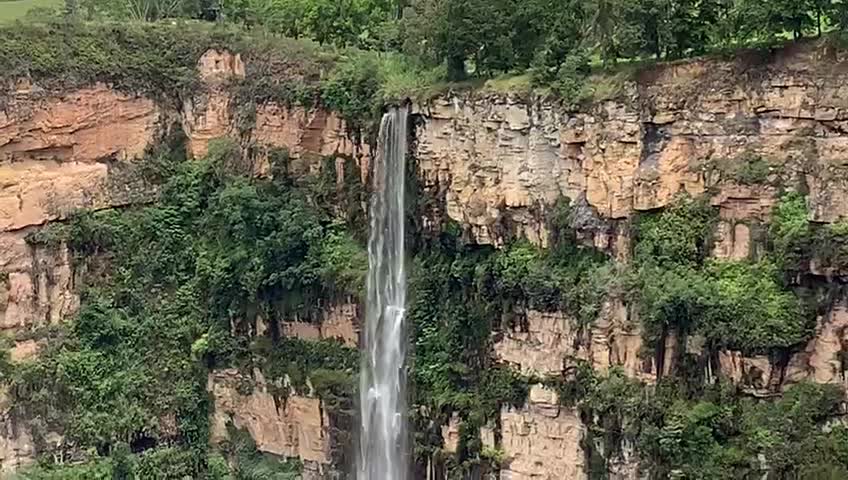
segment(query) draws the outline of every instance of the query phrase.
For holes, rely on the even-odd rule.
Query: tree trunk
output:
[[[466,78],[465,62],[465,58],[461,56],[457,55],[453,55],[447,58],[448,68],[448,80],[453,81],[460,81]]]

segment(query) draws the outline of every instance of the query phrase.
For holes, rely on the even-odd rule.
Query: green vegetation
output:
[[[498,455],[486,455],[479,438],[479,427],[495,422],[502,405],[520,406],[525,402],[532,379],[517,374],[507,367],[491,363],[491,332],[522,321],[521,314],[530,309],[553,311],[562,310],[570,314],[578,325],[587,325],[596,318],[605,295],[608,260],[603,254],[578,244],[568,224],[571,213],[567,203],[561,203],[552,226],[558,233],[554,247],[547,251],[520,240],[502,250],[461,245],[451,228],[417,254],[410,280],[409,317],[414,345],[411,377],[417,405],[424,407],[415,410],[416,444],[419,459],[439,451],[441,444],[440,436],[432,436],[428,425],[444,425],[453,414],[458,414],[462,421],[458,453],[451,467],[457,475],[481,467],[496,468]]]
[[[780,173],[780,166],[770,164],[768,160],[752,152],[747,151],[732,158],[713,159],[703,167],[708,174],[717,174],[715,181],[731,181],[741,185],[764,185],[773,184],[778,187],[781,179],[776,174]]]
[[[808,338],[811,332],[813,317],[796,295],[784,285],[782,272],[769,257],[753,262],[707,260],[716,219],[715,212],[703,201],[684,197],[662,212],[640,216],[635,225],[634,274],[632,290],[640,307],[640,316],[647,338],[653,342],[660,342],[672,329],[680,335],[700,334],[704,336],[710,349],[730,348],[746,351],[764,351],[795,346]],[[789,228],[780,224],[781,212],[778,207],[776,224],[772,226],[776,238]]]
[[[0,23],[11,22],[18,20],[24,19],[29,15],[36,14],[40,11],[58,9],[63,3],[56,0],[5,0],[0,2]]]
[[[410,379],[416,396],[416,403],[427,408],[415,409],[412,419],[416,436],[416,456],[423,459],[441,449],[441,436],[429,434],[428,424],[444,425],[455,411],[462,417],[466,425],[457,462],[468,465],[479,460],[480,447],[475,428],[494,418],[502,403],[522,403],[527,393],[527,380],[514,375],[508,370],[491,366],[489,338],[499,307],[484,286],[476,284],[484,275],[491,251],[434,252],[417,255],[410,280],[409,320],[412,331],[413,355]]]
[[[208,463],[210,467],[208,476],[210,479],[215,478],[238,480],[296,480],[301,478],[302,465],[300,460],[294,459],[283,461],[273,456],[259,452],[253,439],[247,431],[235,428],[232,424],[227,424],[228,439],[221,447],[222,453],[234,467],[231,476],[227,476],[223,467],[227,466],[223,457],[211,457]],[[216,464],[220,465],[217,470],[213,469]],[[142,478],[159,478],[154,476]]]
[[[211,453],[206,462],[207,468],[204,476],[198,476],[189,466],[193,463],[191,459],[192,452],[178,448],[161,448],[138,455],[132,455],[127,444],[120,444],[115,447],[109,457],[76,465],[45,465],[27,469],[15,478],[22,480],[144,480],[148,479],[181,480],[188,478],[201,478],[205,480],[293,480],[300,478],[302,467],[300,460],[284,460],[259,452],[254,441],[246,431],[237,429],[231,425],[227,426],[229,439],[220,445],[221,452]]]
[[[275,384],[287,375],[299,390],[314,371],[318,393],[350,394],[350,388],[340,391],[337,385],[356,371],[358,352],[331,341],[312,343],[293,339],[250,338],[247,334],[260,316],[279,334],[279,321],[316,311],[316,299],[359,293],[366,266],[363,247],[338,226],[344,221],[318,204],[319,193],[282,175],[273,181],[251,179],[232,173],[240,161],[232,147],[220,143],[204,161],[181,162],[170,152],[151,152],[147,162],[158,169],[158,178],[167,178],[157,202],[150,206],[80,213],[64,224],[56,224],[28,239],[32,242],[67,242],[78,268],[87,272],[80,312],[48,345],[36,360],[15,365],[8,380],[19,414],[43,420],[40,432],[58,431],[77,447],[113,457],[122,444],[145,453],[129,457],[141,478],[196,478],[207,473],[209,399],[205,388],[208,369],[229,366],[263,368],[269,381]],[[331,265],[331,259],[350,255],[346,265]],[[98,471],[109,468],[100,462],[89,467]],[[166,418],[175,418],[168,428]]]
[[[822,226],[816,229],[813,241],[814,246],[812,252],[816,256],[816,260],[823,266],[827,268],[832,268],[838,271],[844,270],[848,265],[848,221],[844,220],[840,220],[839,222]]]
[[[809,271],[812,261],[822,271],[829,269],[838,272],[848,267],[848,223],[843,220],[830,224],[816,224],[811,221],[806,197],[798,193],[787,193],[781,197],[773,212],[773,218],[769,229],[770,247],[776,259],[789,276]]]
[[[492,274],[496,291],[501,298],[519,302],[519,306],[544,311],[566,311],[582,324],[590,324],[597,316],[606,293],[605,289],[610,273],[606,257],[598,252],[571,242],[562,242],[546,252],[525,242],[517,242],[495,257]]]
[[[218,3],[207,0],[131,0],[120,2],[109,0],[79,0],[65,4],[65,14],[72,18],[147,21],[174,18],[226,21],[253,27],[260,26],[272,32],[295,38],[306,37],[323,44],[364,49],[405,50],[433,63],[446,63],[453,76],[464,74],[466,63],[471,63],[480,72],[504,71],[536,64],[555,69],[576,49],[589,48],[606,61],[643,56],[675,58],[702,53],[715,46],[725,46],[789,35],[796,38],[810,34],[820,34],[824,29],[844,27],[848,9],[840,0],[781,0],[765,4],[751,0],[728,2],[717,0],[602,0],[553,2],[549,0],[459,0],[356,0],[341,5],[331,0],[246,0]]]
[[[386,102],[430,95],[452,82],[475,78],[501,78],[491,85],[511,90],[551,92],[571,104],[620,96],[622,83],[650,61],[683,58],[748,46],[771,45],[791,36],[796,38],[847,27],[848,9],[841,0],[818,0],[766,2],[755,0],[566,0],[355,0],[341,4],[333,0],[242,0],[222,3],[209,0],[75,0],[66,2],[61,16],[43,11],[26,24],[4,27],[0,64],[8,65],[0,75],[10,79],[28,73],[36,78],[70,84],[100,80],[152,94],[180,95],[197,83],[192,67],[203,50],[223,46],[244,56],[249,73],[241,88],[242,99],[311,105],[321,98],[359,126],[366,126]],[[741,173],[744,181],[762,181],[762,169]],[[0,12],[11,7],[29,0],[0,1]]]
[[[641,385],[615,369],[606,376],[597,376],[586,363],[579,363],[566,377],[553,381],[564,404],[578,407],[582,418],[589,426],[589,437],[585,445],[590,451],[590,478],[607,478],[608,464],[618,456],[622,445],[629,444],[640,456],[641,466],[651,472],[651,478],[709,479],[748,478],[766,473],[777,478],[839,478],[848,472],[848,451],[845,447],[848,431],[843,425],[826,426],[828,421],[839,412],[843,394],[842,389],[831,385],[800,384],[792,386],[781,398],[762,400],[744,397],[727,384],[699,386],[695,391],[685,387],[684,379],[670,378],[653,387]]]
[[[265,337],[256,340],[251,346],[251,350],[259,361],[267,380],[273,382],[282,382],[287,377],[293,387],[304,395],[308,393],[306,381],[310,380],[317,394],[328,400],[337,404],[352,397],[355,377],[359,366],[359,353],[356,349],[344,346],[337,342],[329,340],[309,341],[285,337],[275,344]],[[278,395],[286,397],[288,389],[284,388]]]
[[[245,133],[254,125],[257,106],[268,102],[291,106],[299,105],[310,107],[319,104],[336,111],[350,123],[352,136],[368,141],[375,134],[382,107],[388,103],[431,95],[440,79],[439,69],[422,66],[401,55],[322,46],[305,39],[298,40],[271,36],[265,31],[246,31],[238,25],[176,22],[172,23],[92,23],[52,20],[45,23],[14,24],[0,27],[3,48],[0,48],[0,83],[9,83],[27,76],[43,87],[60,90],[104,82],[128,93],[139,93],[177,105],[197,92],[201,83],[196,66],[202,54],[210,49],[227,50],[240,55],[246,65],[245,77],[227,85],[237,100],[233,104],[239,129]]]
[[[204,161],[186,162],[176,148],[149,152],[143,172],[161,185],[159,199],[150,205],[78,214],[29,235],[28,241],[46,248],[69,245],[82,280],[82,305],[74,320],[58,328],[37,359],[14,365],[4,345],[0,369],[20,416],[32,419],[38,443],[48,431],[58,431],[87,458],[80,465],[59,465],[49,460],[22,475],[27,479],[123,478],[295,479],[300,465],[260,454],[247,434],[231,427],[229,443],[209,449],[207,375],[213,368],[236,367],[246,374],[243,390],[254,388],[249,373],[259,367],[278,401],[311,386],[331,413],[348,414],[355,394],[359,352],[334,341],[311,342],[283,336],[279,323],[293,317],[314,321],[319,300],[362,295],[366,272],[364,190],[349,158],[339,185],[336,158],[325,158],[317,175],[300,178],[292,173],[287,150],[268,151],[274,179],[250,179],[235,147],[221,144]],[[805,196],[787,192],[775,208],[765,248],[744,262],[709,259],[718,215],[705,199],[682,197],[667,208],[634,218],[632,263],[617,272],[604,254],[581,244],[571,229],[573,210],[561,201],[551,216],[552,246],[546,250],[517,239],[501,250],[461,244],[453,224],[437,240],[415,239],[420,248],[411,260],[409,318],[414,353],[410,371],[417,458],[438,454],[442,446],[440,427],[456,414],[462,421],[457,455],[447,461],[455,476],[497,469],[504,452],[483,448],[478,428],[495,423],[502,406],[524,404],[531,383],[544,380],[556,388],[564,405],[577,407],[590,432],[586,442],[593,478],[602,478],[623,445],[634,445],[656,478],[742,478],[761,475],[766,466],[776,478],[840,478],[848,474],[847,429],[825,423],[839,411],[840,392],[828,386],[795,385],[780,399],[754,400],[724,384],[705,384],[695,358],[680,350],[671,376],[655,387],[642,386],[615,369],[602,378],[580,361],[560,379],[529,378],[492,361],[492,332],[522,325],[527,310],[562,311],[581,329],[592,325],[611,290],[636,307],[648,345],[660,349],[673,331],[681,342],[694,335],[705,339],[704,359],[724,349],[776,355],[791,352],[811,336],[815,306],[797,284],[812,262],[839,271],[848,266],[848,223],[812,224]],[[180,105],[200,88],[196,62],[211,47],[241,54],[247,75],[224,86],[235,94],[234,113],[245,144],[262,102],[330,108],[348,121],[360,142],[374,135],[381,109],[388,103],[429,96],[446,81],[472,80],[494,92],[545,90],[570,103],[614,98],[645,60],[678,58],[848,27],[848,3],[836,1],[672,0],[425,0],[394,2],[379,0],[241,0],[234,2],[132,0],[125,2],[85,0],[65,3],[67,18],[0,27],[0,82],[29,77],[50,90],[102,82]],[[761,185],[777,180],[769,160],[747,153],[708,167],[740,185]],[[267,335],[255,336],[259,320],[270,325]]]
[[[0,52],[0,64],[4,65],[2,79],[6,81],[28,76],[46,87],[72,87],[102,81],[131,92],[141,92],[156,97],[175,95],[189,90],[198,83],[197,60],[209,48],[226,46],[240,52],[246,43],[239,42],[237,30],[197,26],[188,29],[178,25],[50,23],[5,26],[0,29],[4,45]]]
[[[671,331],[675,332],[682,348],[688,336],[700,335],[705,341],[703,354],[695,355],[680,347],[670,372],[655,386],[644,385],[615,368],[605,375],[596,374],[587,362],[566,358],[569,367],[562,376],[543,380],[557,391],[563,405],[577,408],[588,429],[586,441],[590,478],[606,479],[612,462],[636,453],[642,468],[655,478],[712,479],[759,477],[767,473],[770,478],[840,478],[848,472],[847,428],[829,423],[840,412],[844,392],[834,385],[801,384],[791,386],[782,397],[755,399],[721,379],[717,381],[706,373],[715,352],[728,349],[773,354],[797,349],[812,333],[817,296],[796,285],[798,276],[808,271],[812,257],[828,268],[841,261],[848,231],[842,223],[825,226],[812,225],[804,196],[787,192],[776,206],[768,232],[768,244],[754,261],[720,261],[709,258],[718,213],[704,200],[683,196],[661,211],[643,214],[635,219],[633,257],[624,291],[636,304],[647,341],[661,349]],[[532,266],[534,258],[524,255],[514,263]]]

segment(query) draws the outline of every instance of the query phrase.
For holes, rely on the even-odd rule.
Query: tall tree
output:
[[[605,63],[614,62],[619,58],[631,56],[640,50],[643,43],[642,39],[644,32],[643,26],[639,21],[639,13],[640,9],[639,0],[589,0],[586,7],[588,20],[586,27],[588,38],[596,49]]]
[[[832,0],[828,6],[826,12],[828,17],[833,23],[837,27],[843,30],[848,29],[848,0]]]
[[[790,34],[796,39],[802,37],[807,30],[814,26],[812,10],[814,0],[770,0],[766,2],[759,0],[740,0],[741,12],[743,20],[747,25],[747,30],[755,32],[762,39],[770,38],[784,34]]]
[[[716,0],[654,0],[660,2],[663,7],[659,9],[660,29],[659,37],[665,56],[671,58],[679,58],[689,55],[705,53],[709,40],[709,27],[718,21]]]
[[[527,0],[524,14],[534,19],[533,26],[538,30],[533,33],[533,42],[527,40],[524,44],[526,48],[530,49],[533,56],[533,76],[535,80],[545,84],[549,84],[556,79],[561,69],[568,59],[579,52],[582,53],[584,40],[585,4],[582,0],[565,0],[561,2],[554,2],[550,0]]]
[[[467,76],[466,63],[469,58],[481,60],[481,50],[485,44],[485,40],[503,31],[499,26],[494,33],[486,30],[502,21],[497,8],[494,15],[485,0],[417,0],[412,13],[404,18],[405,29],[408,35],[405,50],[415,53],[433,63],[446,62],[449,80],[462,80]],[[491,51],[487,54],[496,54]]]

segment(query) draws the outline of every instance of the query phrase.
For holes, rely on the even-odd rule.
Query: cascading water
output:
[[[360,452],[358,460],[357,480],[405,480],[408,475],[406,416],[406,395],[404,366],[406,351],[405,327],[404,323],[406,292],[404,233],[405,158],[407,147],[408,108],[396,108],[385,114],[381,123],[377,156],[373,171],[374,180],[370,211],[370,234],[368,246],[369,263],[364,344],[360,383]]]

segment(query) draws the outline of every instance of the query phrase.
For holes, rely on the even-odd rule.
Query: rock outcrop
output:
[[[70,92],[45,91],[27,80],[19,82],[16,90],[6,94],[0,116],[0,332],[15,337],[61,322],[76,312],[79,302],[72,256],[66,245],[27,241],[49,223],[63,220],[79,209],[104,209],[148,202],[156,193],[136,172],[145,151],[173,133],[174,124],[180,125],[187,138],[187,154],[196,158],[206,154],[212,139],[229,136],[263,150],[284,146],[291,156],[294,175],[318,171],[324,156],[350,157],[367,170],[369,149],[351,140],[344,122],[336,115],[320,109],[287,108],[271,104],[261,105],[256,113],[256,125],[242,133],[231,81],[246,76],[242,58],[229,52],[210,50],[197,63],[203,85],[198,94],[185,100],[180,112],[151,98],[124,93],[102,83]],[[13,428],[8,409],[0,405],[0,468],[6,469],[32,462],[35,452],[31,436],[20,424]],[[349,345],[357,345],[356,306],[340,305],[330,308],[315,332],[295,322],[285,327],[309,337],[339,339]],[[315,445],[300,447],[284,446],[283,440],[271,438],[266,443],[269,452],[299,455],[317,465],[321,463]],[[294,398],[286,414],[291,417],[312,416],[319,400]],[[20,341],[12,352],[26,358],[30,340]],[[267,158],[256,167],[256,174],[269,174]],[[268,398],[251,399],[261,408]],[[313,442],[311,434],[303,442]]]
[[[214,401],[214,414],[211,420],[211,442],[218,443],[228,438],[228,426],[247,430],[256,443],[258,450],[286,458],[297,457],[304,461],[306,479],[319,478],[330,462],[329,421],[319,398],[290,393],[283,398],[275,396],[259,370],[253,371],[253,378],[246,378],[235,370],[216,371],[209,376],[208,389]],[[283,385],[276,385],[279,392]]]
[[[29,245],[26,236],[48,222],[64,219],[74,211],[84,208],[96,209],[123,205],[143,200],[147,191],[133,175],[132,161],[161,136],[162,125],[167,114],[150,99],[123,94],[99,84],[92,87],[61,95],[47,95],[32,89],[15,93],[0,114],[0,252],[0,329],[17,331],[55,323],[76,309],[77,300],[72,288],[73,279],[67,250],[62,246],[51,248]]]
[[[281,322],[282,332],[285,336],[309,340],[336,340],[347,346],[355,348],[359,345],[360,319],[360,306],[350,302],[345,302],[326,306],[320,310],[319,318],[311,321],[291,321]]]
[[[642,338],[638,323],[626,305],[620,301],[605,302],[598,318],[592,325],[581,327],[577,320],[561,312],[542,312],[530,310],[525,313],[525,321],[496,334],[493,349],[496,360],[513,366],[524,374],[541,376],[561,374],[579,360],[589,362],[594,369],[602,373],[613,367],[621,368],[630,377],[652,383],[656,378],[656,359],[641,356]]]
[[[709,190],[725,221],[717,252],[725,257],[747,256],[746,231],[737,224],[767,217],[777,189],[739,184],[733,170],[745,161],[762,160],[769,166],[768,179],[794,185],[804,181],[809,187],[813,221],[833,222],[848,214],[843,204],[845,155],[848,144],[843,128],[848,116],[843,58],[826,57],[819,49],[801,46],[781,51],[766,59],[741,58],[736,61],[702,60],[657,67],[622,85],[618,99],[600,102],[576,112],[543,100],[504,95],[467,93],[437,98],[419,108],[416,157],[422,181],[432,194],[442,197],[447,215],[467,227],[477,243],[498,245],[518,234],[544,245],[549,237],[542,215],[558,197],[568,197],[575,206],[584,203],[600,221],[627,219],[633,212],[662,208],[681,192],[697,195]]]
[[[611,253],[618,261],[627,261],[629,248],[628,221],[636,212],[665,208],[678,194],[707,195],[720,214],[712,252],[716,258],[741,260],[755,257],[762,246],[762,230],[781,191],[796,189],[808,192],[811,222],[830,223],[845,219],[848,170],[848,97],[845,53],[801,44],[769,54],[743,56],[733,61],[708,59],[658,66],[623,84],[617,97],[575,110],[538,98],[467,92],[440,97],[418,107],[415,158],[425,191],[441,202],[440,212],[461,225],[474,243],[499,246],[518,236],[544,246],[551,240],[545,217],[559,198],[568,198],[579,214],[575,226],[585,241]],[[612,299],[591,326],[580,328],[575,320],[560,312],[525,312],[525,321],[494,336],[494,357],[529,374],[561,373],[577,360],[589,361],[597,372],[619,367],[630,377],[650,383],[671,371],[680,348],[699,355],[698,339],[680,339],[670,331],[659,359],[642,352],[642,338],[635,310],[621,301]],[[716,359],[705,359],[708,378],[724,377],[754,396],[772,396],[803,380],[846,385],[846,313],[843,298],[820,317],[814,335],[806,347],[788,357],[746,354],[732,351],[719,352]],[[507,457],[531,456],[544,449],[528,440],[507,442],[512,420],[501,417],[502,450]],[[523,424],[559,425],[556,415],[538,411],[532,398],[521,417]],[[546,478],[529,463],[518,461],[503,471],[507,478]],[[575,470],[559,470],[559,478],[582,478],[582,456],[574,453]],[[619,478],[635,478],[635,458],[622,463]],[[536,461],[548,465],[562,453],[548,453]]]
[[[244,63],[239,56],[223,51],[210,50],[197,62],[203,86],[197,95],[186,99],[181,112],[175,112],[149,98],[126,94],[101,84],[71,92],[45,92],[25,81],[6,98],[5,109],[0,112],[0,242],[4,247],[0,253],[0,328],[7,329],[36,326],[57,321],[75,310],[67,253],[62,245],[48,252],[28,245],[24,237],[47,223],[65,219],[76,210],[109,208],[148,201],[152,192],[134,173],[134,167],[145,151],[169,133],[175,120],[179,119],[186,135],[188,153],[195,157],[205,156],[210,140],[238,135],[230,82],[245,75]],[[257,109],[255,126],[249,129],[248,136],[251,143],[262,148],[285,147],[293,158],[294,174],[304,174],[317,171],[324,156],[351,157],[367,170],[369,149],[351,140],[344,123],[337,115],[318,109],[288,108],[266,103]],[[267,163],[258,167],[257,173],[268,174]],[[42,291],[37,288],[45,284],[54,291]],[[44,305],[51,297],[60,303]],[[58,271],[45,270],[54,264]]]
[[[502,480],[538,480],[573,479],[578,480],[587,478],[585,464],[585,456],[581,446],[587,429],[576,413],[561,407],[555,392],[540,386],[533,386],[526,407],[519,409],[504,407],[500,416],[502,443],[506,458],[506,464],[501,473]]]

